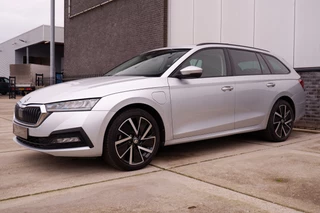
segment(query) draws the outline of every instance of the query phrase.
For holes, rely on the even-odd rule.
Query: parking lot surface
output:
[[[320,212],[320,134],[294,131],[289,139],[282,143],[268,143],[255,134],[246,134],[166,147],[160,151],[150,166],[142,170],[130,172],[124,172],[116,170],[104,163],[101,158],[60,158],[25,149],[13,142],[12,125],[12,116],[14,106],[19,97],[15,100],[9,100],[7,96],[0,96],[0,212]]]

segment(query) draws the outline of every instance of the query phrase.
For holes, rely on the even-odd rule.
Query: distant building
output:
[[[28,61],[30,65],[31,64],[44,65],[50,66],[50,26],[43,25],[13,38],[7,41],[0,44],[0,76],[9,77],[10,73],[10,65],[17,64],[27,64]],[[56,51],[56,62],[55,60],[56,72],[63,72],[64,45],[64,27],[56,27],[56,45],[55,43]],[[27,55],[30,57],[27,59]]]
[[[318,11],[320,7],[320,0],[215,0],[97,0],[93,1],[79,0],[65,1],[65,56],[66,60],[65,67],[65,77],[101,75],[119,63],[132,57],[140,52],[159,47],[195,44],[203,42],[219,42],[240,44],[267,49],[281,56],[298,70],[305,82],[307,94],[307,109],[305,118],[296,125],[300,127],[315,129],[320,129],[320,89],[319,85],[320,77],[320,15]]]

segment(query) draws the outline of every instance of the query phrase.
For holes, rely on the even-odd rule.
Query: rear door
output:
[[[276,82],[275,82],[268,66],[260,54],[255,52],[239,49],[228,49],[229,53],[235,78],[235,88],[236,92],[235,101],[235,129],[248,128],[259,129],[264,128],[265,120],[268,116],[271,104],[278,93]]]

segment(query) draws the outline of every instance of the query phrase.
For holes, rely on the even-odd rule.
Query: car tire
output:
[[[141,169],[148,165],[156,154],[159,148],[160,142],[160,131],[157,123],[153,116],[144,110],[140,109],[130,109],[119,114],[111,123],[105,134],[103,156],[104,160],[110,165],[118,169],[128,171]]]
[[[6,92],[1,92],[2,95],[6,95],[8,93]]]
[[[290,135],[292,131],[294,120],[294,112],[291,105],[286,101],[284,100],[278,100],[274,105],[272,109],[268,120],[268,124],[266,129],[264,132],[266,139],[272,142],[281,142],[287,140],[287,139]]]

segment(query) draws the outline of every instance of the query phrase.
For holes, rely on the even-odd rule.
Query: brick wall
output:
[[[167,25],[167,0],[114,0],[114,1],[72,18],[68,18],[68,1],[65,1],[65,8],[66,12],[65,23],[65,66],[64,77],[69,78],[78,76],[95,75],[100,75],[104,73],[122,62],[144,51],[152,49],[166,46],[167,42]],[[99,4],[106,1],[98,0],[91,1],[77,0],[71,0],[71,16],[88,8],[93,7],[95,3]]]
[[[297,123],[296,122],[295,127],[309,129],[315,129],[320,130],[320,72],[310,72],[302,71],[304,72],[299,72],[299,73],[304,81],[305,85],[306,93],[307,97],[306,98],[306,113],[304,117]]]

